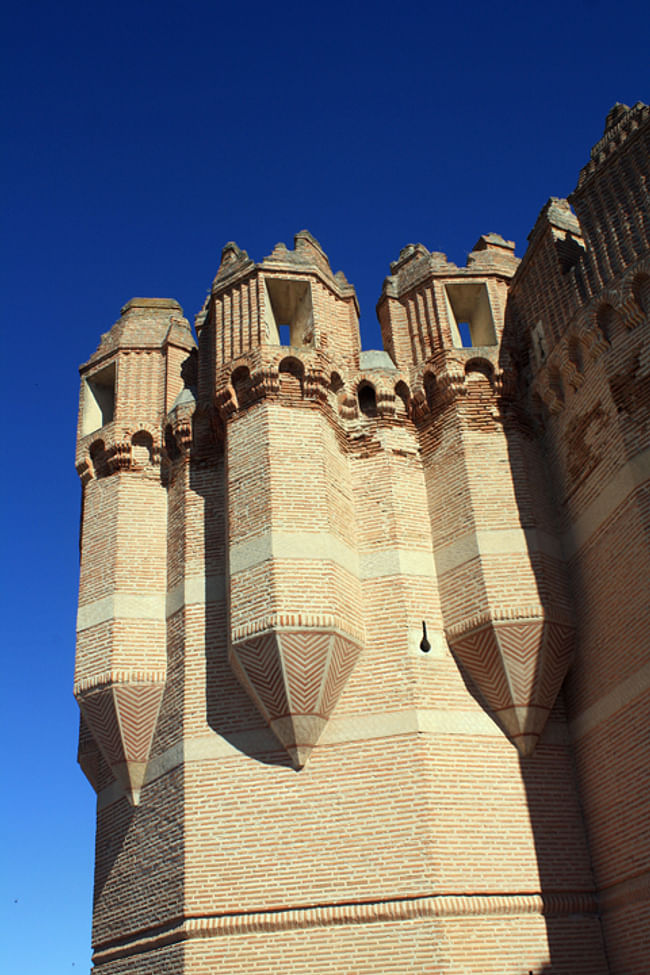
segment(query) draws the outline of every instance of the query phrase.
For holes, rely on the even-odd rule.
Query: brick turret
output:
[[[80,370],[82,379],[78,429],[77,468],[82,478],[84,494],[75,692],[83,717],[80,753],[81,764],[93,785],[98,785],[98,759],[101,754],[133,804],[138,802],[165,684],[167,660],[165,625],[167,501],[161,478],[163,422],[167,410],[182,387],[179,363],[195,345],[179,304],[171,299],[133,299],[127,303],[114,327],[103,338],[97,351]]]
[[[427,484],[430,520],[446,639],[460,664],[476,685],[490,709],[524,755],[533,751],[570,663],[574,626],[561,550],[544,487],[543,463],[515,401],[516,377],[514,364],[501,344],[509,282],[517,267],[513,244],[493,233],[480,238],[463,269],[449,263],[443,254],[430,254],[421,244],[405,248],[392,266],[378,308],[385,344],[411,372],[413,384],[412,412],[417,426]]]
[[[356,296],[341,274],[334,276],[319,244],[305,230],[296,236],[294,252],[280,245],[258,266],[233,244],[226,245],[201,327],[201,336],[209,329],[214,400],[223,424],[227,478],[230,658],[235,673],[297,766],[303,766],[320,734],[360,653],[364,638],[355,523],[348,461],[326,416],[331,375],[344,373],[358,363],[360,348]]]

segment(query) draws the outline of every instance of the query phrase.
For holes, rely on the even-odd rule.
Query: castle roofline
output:
[[[515,243],[505,239],[497,233],[489,233],[480,236],[473,249],[469,252],[465,266],[461,267],[450,261],[443,252],[431,252],[421,243],[406,245],[400,252],[398,259],[390,264],[391,274],[384,279],[382,290],[377,307],[388,297],[399,298],[432,277],[445,278],[460,278],[488,276],[512,277],[519,263],[519,259],[514,254]]]
[[[349,282],[342,271],[333,272],[327,255],[316,238],[307,230],[301,230],[294,237],[294,250],[289,249],[284,242],[277,243],[271,253],[260,262],[253,261],[245,250],[241,249],[234,241],[227,242],[222,251],[221,262],[212,284],[210,294],[217,294],[250,274],[260,271],[293,275],[298,274],[314,274],[341,299],[353,299],[358,317],[360,313],[358,300],[354,286]],[[201,326],[203,317],[200,311],[197,317],[197,328]]]
[[[650,121],[650,106],[640,101],[630,108],[622,103],[616,103],[607,115],[604,134],[591,150],[589,161],[581,170],[575,191],[568,197],[571,202],[576,195],[581,193],[584,187],[601,167],[630,139],[634,137],[642,127]]]
[[[122,307],[120,317],[107,332],[103,333],[98,348],[88,360],[79,367],[81,373],[119,350],[159,349],[171,345],[190,350],[196,346],[188,321],[184,318],[182,306],[173,298],[157,298],[133,297]]]
[[[139,309],[172,309],[179,312],[182,316],[183,312],[182,306],[175,299],[169,298],[157,298],[135,297],[127,302],[121,309],[121,316],[132,310]]]

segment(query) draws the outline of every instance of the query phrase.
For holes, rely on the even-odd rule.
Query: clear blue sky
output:
[[[73,465],[79,364],[89,356],[131,296],[175,296],[192,320],[216,271],[222,245],[232,238],[258,260],[306,226],[358,289],[365,348],[380,345],[374,309],[388,265],[406,243],[419,241],[461,263],[481,232],[497,231],[516,241],[520,256],[535,218],[548,196],[569,194],[614,101],[649,101],[650,8],[646,2],[447,3],[300,4],[191,2],[27,3],[7,5],[3,19],[2,95],[5,139],[0,165],[5,209],[2,261],[4,381],[3,574],[3,773],[0,969],[10,975],[60,975],[89,968],[95,795],[75,764],[78,712],[72,696],[80,489]]]

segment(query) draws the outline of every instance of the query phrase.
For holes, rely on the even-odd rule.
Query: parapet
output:
[[[336,354],[351,364],[358,362],[360,343],[358,324],[359,308],[355,290],[341,271],[333,273],[327,256],[317,240],[304,229],[294,236],[294,249],[290,250],[284,243],[278,243],[270,254],[258,264],[232,240],[223,247],[220,264],[205,303],[195,321],[198,336],[209,324],[215,356],[213,368],[219,368],[264,347],[288,347],[306,352],[310,350]]]
[[[604,134],[591,150],[589,162],[581,169],[576,191],[580,191],[593,176],[602,164],[639,129],[650,120],[650,106],[640,101],[631,108],[621,103],[615,103],[606,118]]]

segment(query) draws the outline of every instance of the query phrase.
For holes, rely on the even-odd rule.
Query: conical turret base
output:
[[[291,758],[295,768],[299,769],[304,767],[314,746],[317,742],[327,722],[327,718],[317,715],[295,714],[272,720],[270,726],[277,738],[283,745]]]
[[[164,682],[135,682],[106,684],[82,691],[77,696],[84,722],[116,779],[123,788],[130,803],[135,806],[139,803],[141,789],[144,781],[152,741],[164,689]]]
[[[232,645],[230,653],[231,664],[235,673],[267,723],[285,749],[297,769],[303,768],[320,736],[361,651],[361,647],[350,636],[335,631],[310,629],[273,629]]]
[[[532,754],[557,696],[569,666],[573,649],[574,629],[567,624],[551,621],[542,616],[518,619],[502,618],[495,614],[485,614],[478,625],[470,625],[466,630],[460,625],[449,630],[447,636],[450,647],[476,686],[495,717],[524,757]]]

